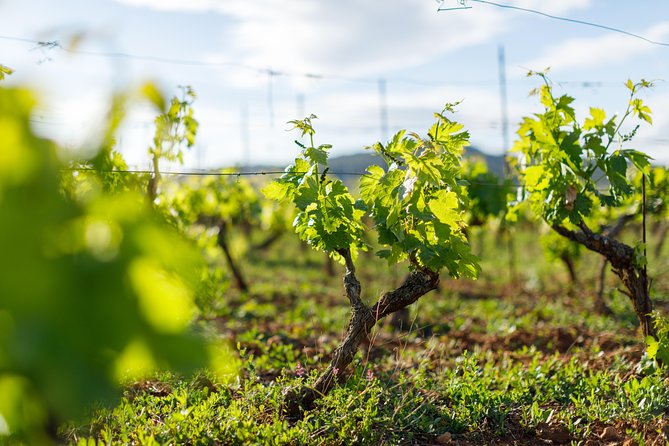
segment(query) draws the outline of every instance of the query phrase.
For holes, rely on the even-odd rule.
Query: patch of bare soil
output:
[[[471,446],[485,445],[510,446],[556,445],[577,443],[586,446],[637,446],[638,442],[628,432],[642,436],[646,445],[651,446],[661,446],[669,444],[669,422],[666,418],[649,423],[621,422],[610,425],[602,423],[594,423],[591,427],[589,436],[579,436],[570,433],[566,426],[560,423],[540,423],[533,430],[524,428],[512,419],[508,420],[508,433],[503,436],[497,436],[492,432],[480,431],[459,435],[445,433],[431,439],[429,444],[436,445]]]

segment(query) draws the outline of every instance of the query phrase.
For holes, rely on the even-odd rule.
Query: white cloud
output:
[[[349,76],[364,76],[423,65],[456,50],[487,42],[507,30],[511,22],[523,16],[490,5],[476,4],[471,10],[461,11],[437,12],[437,3],[431,1],[397,0],[390,2],[361,2],[352,0],[328,1],[295,0],[288,2],[276,0],[116,0],[125,4],[162,10],[193,12],[213,11],[230,19],[222,28],[226,37],[218,54],[211,54],[209,59],[235,61],[255,66],[272,68],[288,72],[311,73],[344,73]],[[522,7],[538,8],[549,13],[560,13],[589,6],[591,0],[566,0],[548,5],[539,0],[518,0],[512,3]]]
[[[117,0],[118,2],[132,6],[149,8],[158,10],[192,12],[217,11],[223,13],[229,13],[258,14],[266,11],[271,7],[275,7],[274,12],[280,8],[291,7],[306,7],[315,6],[316,2],[305,0],[295,0],[288,3],[275,0],[265,0],[250,2],[239,0],[235,1],[223,0]],[[556,14],[576,9],[587,9],[592,4],[592,0],[565,0],[558,2],[547,3],[543,0],[517,0],[505,2],[506,4],[529,9],[537,9],[544,13]],[[436,11],[438,2],[432,3],[426,0],[426,4]],[[456,6],[460,3],[455,0],[445,0],[446,7],[451,3]],[[326,7],[331,8],[337,5],[326,5]],[[478,8],[486,6],[474,5]]]
[[[548,14],[552,14],[552,15],[565,13],[577,9],[588,9],[592,4],[592,0],[565,0],[557,2],[547,2],[543,0],[515,0],[517,1],[505,2],[506,3],[518,7],[535,10]]]
[[[132,6],[139,7],[144,7],[157,10],[168,11],[201,12],[211,10],[215,10],[224,3],[223,1],[213,0],[117,0],[118,2]]]
[[[411,0],[399,0],[383,4],[345,0],[337,2],[293,2],[280,4],[267,0],[265,8],[254,2],[246,2],[240,5],[231,3],[227,13],[235,19],[230,42],[235,47],[233,55],[252,65],[271,66],[290,71],[324,73],[345,73],[350,76],[361,76],[419,65],[450,51],[485,41],[503,27],[499,13],[489,10],[476,14],[451,15],[438,13],[431,2],[417,3]]]
[[[543,69],[550,66],[552,72],[560,72],[572,69],[583,69],[599,67],[605,64],[621,63],[643,54],[647,54],[656,51],[658,47],[639,39],[617,33],[608,32],[600,37],[588,38],[570,39],[546,48],[541,56],[520,64],[529,69]],[[659,41],[665,39],[669,36],[669,22],[661,22],[639,33],[651,40]]]

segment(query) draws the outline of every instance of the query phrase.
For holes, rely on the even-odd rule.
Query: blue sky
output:
[[[40,93],[40,104],[34,118],[36,129],[74,149],[91,145],[114,90],[135,87],[147,80],[155,81],[166,94],[177,93],[177,85],[191,85],[199,96],[194,106],[201,127],[197,145],[186,157],[186,168],[244,164],[286,164],[297,151],[287,121],[312,113],[316,115],[317,142],[334,144],[333,155],[354,153],[402,128],[424,133],[445,102],[462,101],[455,119],[466,125],[474,146],[493,154],[503,153],[499,85],[498,47],[505,49],[509,120],[511,137],[521,117],[537,110],[536,100],[527,96],[539,80],[525,77],[526,71],[550,68],[557,92],[575,95],[577,109],[585,114],[590,106],[604,107],[609,113],[623,113],[628,95],[622,84],[629,78],[657,80],[655,89],[642,95],[653,110],[654,125],[641,127],[633,147],[647,152],[663,164],[669,160],[669,48],[617,33],[472,1],[472,9],[439,12],[435,0],[396,0],[384,2],[305,0],[27,0],[19,2],[0,1],[0,62],[16,70],[9,83],[33,85]],[[669,2],[654,0],[635,2],[616,0],[498,0],[502,3],[622,29],[660,42],[669,42]],[[132,166],[148,167],[147,147],[152,135],[152,110],[139,103],[132,110],[119,137],[119,147]],[[81,39],[73,51],[41,48],[35,43],[5,38],[14,37],[37,41],[57,41],[66,49],[76,36]],[[384,135],[378,79],[385,79],[388,130]],[[170,63],[140,58],[114,57],[112,52],[202,64]]]

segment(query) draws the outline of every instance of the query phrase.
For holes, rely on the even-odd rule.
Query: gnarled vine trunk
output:
[[[559,258],[562,262],[567,270],[570,280],[570,288],[573,292],[573,290],[578,287],[579,283],[578,276],[576,272],[576,269],[573,258],[567,254],[562,254]]]
[[[603,255],[600,259],[597,280],[597,288],[595,296],[595,311],[600,314],[607,315],[611,315],[614,313],[611,309],[607,304],[604,298],[606,277],[606,273],[608,262],[607,258]]]
[[[635,264],[634,249],[627,245],[609,236],[592,232],[584,223],[580,223],[580,231],[570,230],[557,224],[551,227],[561,235],[575,242],[582,244],[587,248],[602,255],[611,263],[613,270],[623,283],[626,289],[626,293],[630,299],[640,323],[644,337],[649,336],[658,339],[652,317],[653,306],[650,298],[648,278],[645,269]]]
[[[232,255],[227,242],[228,224],[219,217],[207,215],[200,215],[197,220],[197,223],[210,227],[217,227],[219,231],[217,238],[217,244],[222,250],[229,268],[233,276],[236,285],[239,290],[245,293],[250,289],[237,263]]]
[[[235,282],[239,290],[245,293],[249,290],[248,285],[234,259],[227,244],[227,225],[221,221],[218,225],[219,231],[217,241],[225,256],[226,260],[235,280]]]
[[[310,410],[317,399],[328,392],[334,385],[336,378],[353,360],[360,344],[369,334],[376,323],[382,318],[411,304],[430,291],[436,289],[439,281],[438,273],[425,268],[419,268],[416,262],[412,262],[416,269],[410,273],[401,286],[392,291],[384,293],[378,301],[370,308],[361,300],[361,286],[355,274],[355,268],[349,250],[342,250],[338,252],[344,257],[346,264],[346,272],[344,278],[344,286],[352,311],[346,334],[343,340],[333,353],[331,362],[312,387],[305,386],[295,389],[286,389],[282,415],[289,419],[299,419],[306,410]]]
[[[252,247],[253,250],[264,251],[274,244],[280,239],[284,232],[278,230],[272,231],[264,240],[257,244]]]
[[[608,261],[607,256],[603,255],[600,261],[596,297],[595,308],[599,313],[611,315],[613,312],[607,304],[604,299],[606,272]],[[626,224],[634,218],[635,214],[633,213],[621,216],[616,222],[615,224],[604,231],[604,236],[611,238],[616,238],[624,228]]]

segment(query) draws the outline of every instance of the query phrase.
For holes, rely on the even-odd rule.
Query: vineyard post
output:
[[[506,66],[505,49],[503,45],[499,45],[498,50],[499,84],[500,89],[501,125],[504,159],[503,170],[504,180],[510,180],[512,175],[509,163],[509,130],[508,107],[507,85],[506,76]],[[508,262],[508,268],[510,281],[514,282],[516,278],[515,253],[515,247],[514,240],[510,233],[509,227],[503,223],[502,230],[507,242]]]

